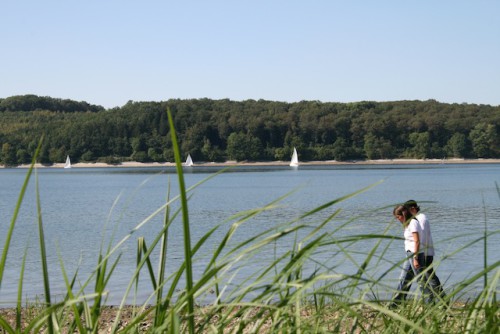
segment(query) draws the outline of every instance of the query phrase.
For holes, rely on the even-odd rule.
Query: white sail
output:
[[[188,156],[184,165],[187,166],[193,166],[194,164],[192,159],[189,153]]]
[[[291,161],[289,165],[294,167],[299,165],[298,156],[296,148],[294,146],[294,148]]]
[[[68,155],[66,159],[66,161],[64,167],[65,168],[71,168],[71,163],[69,155]]]

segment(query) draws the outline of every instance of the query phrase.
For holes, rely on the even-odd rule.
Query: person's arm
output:
[[[415,268],[418,268],[419,266],[418,260],[418,256],[420,245],[420,240],[418,232],[412,232],[412,234],[414,241],[415,246],[414,253],[414,257],[413,259]]]

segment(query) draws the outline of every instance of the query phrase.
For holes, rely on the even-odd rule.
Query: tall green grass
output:
[[[338,217],[342,202],[370,189],[373,185],[311,209],[292,221],[274,222],[265,230],[242,240],[235,237],[239,230],[257,216],[272,210],[284,210],[282,203],[287,194],[262,207],[242,212],[211,228],[198,240],[192,240],[189,217],[189,194],[205,181],[188,188],[185,184],[176,134],[170,113],[169,117],[179,185],[178,195],[172,196],[173,189],[166,189],[166,202],[120,240],[103,244],[93,272],[83,280],[77,271],[72,275],[68,275],[61,255],[61,270],[66,287],[66,296],[57,303],[50,298],[50,284],[45,251],[45,241],[39,197],[37,190],[39,244],[45,299],[22,306],[22,297],[25,254],[22,261],[15,321],[0,312],[0,333],[58,333],[63,332],[98,333],[102,332],[123,333],[342,333],[498,333],[499,317],[497,296],[500,277],[499,261],[488,263],[486,243],[500,231],[485,231],[483,236],[456,250],[461,253],[475,243],[485,243],[484,268],[456,286],[448,287],[446,298],[430,305],[422,304],[416,295],[396,309],[390,309],[387,292],[394,288],[394,281],[387,282],[389,277],[399,277],[399,264],[387,256],[388,248],[400,246],[401,240],[389,234],[390,225],[379,234],[351,234],[345,233],[356,217],[340,223]],[[163,223],[152,240],[137,236],[137,263],[120,304],[113,309],[111,323],[103,323],[110,311],[106,301],[110,280],[120,261],[123,245],[155,217],[163,214]],[[0,263],[0,288],[19,210],[34,170],[35,158],[27,174],[8,229]],[[169,258],[169,231],[172,225],[180,223],[183,228],[184,259],[176,268]],[[145,277],[151,284],[151,296],[130,305],[127,301],[139,292],[139,280]],[[349,261],[357,270],[347,273],[339,269],[342,261]],[[483,289],[471,297],[470,290],[483,280]],[[373,244],[369,251],[361,253],[359,244]],[[194,274],[194,263],[204,266],[199,276]],[[381,272],[370,270],[377,267],[388,268]],[[249,265],[256,269],[249,273],[245,269]],[[328,253],[331,261],[317,260],[325,258]],[[213,249],[208,256],[205,249]],[[282,244],[289,245],[284,251]]]

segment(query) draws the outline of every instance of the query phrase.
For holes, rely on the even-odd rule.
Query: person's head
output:
[[[404,205],[399,205],[395,207],[393,211],[393,214],[397,220],[399,220],[402,224],[406,224],[412,217],[412,215],[408,208]]]
[[[409,200],[404,203],[404,206],[408,208],[411,213],[414,214],[418,213],[420,210],[420,208],[415,200]]]

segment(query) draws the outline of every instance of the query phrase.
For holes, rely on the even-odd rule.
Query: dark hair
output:
[[[415,200],[409,200],[405,202],[404,205],[405,206],[409,209],[411,208],[415,208],[418,213],[420,210],[420,208]]]

